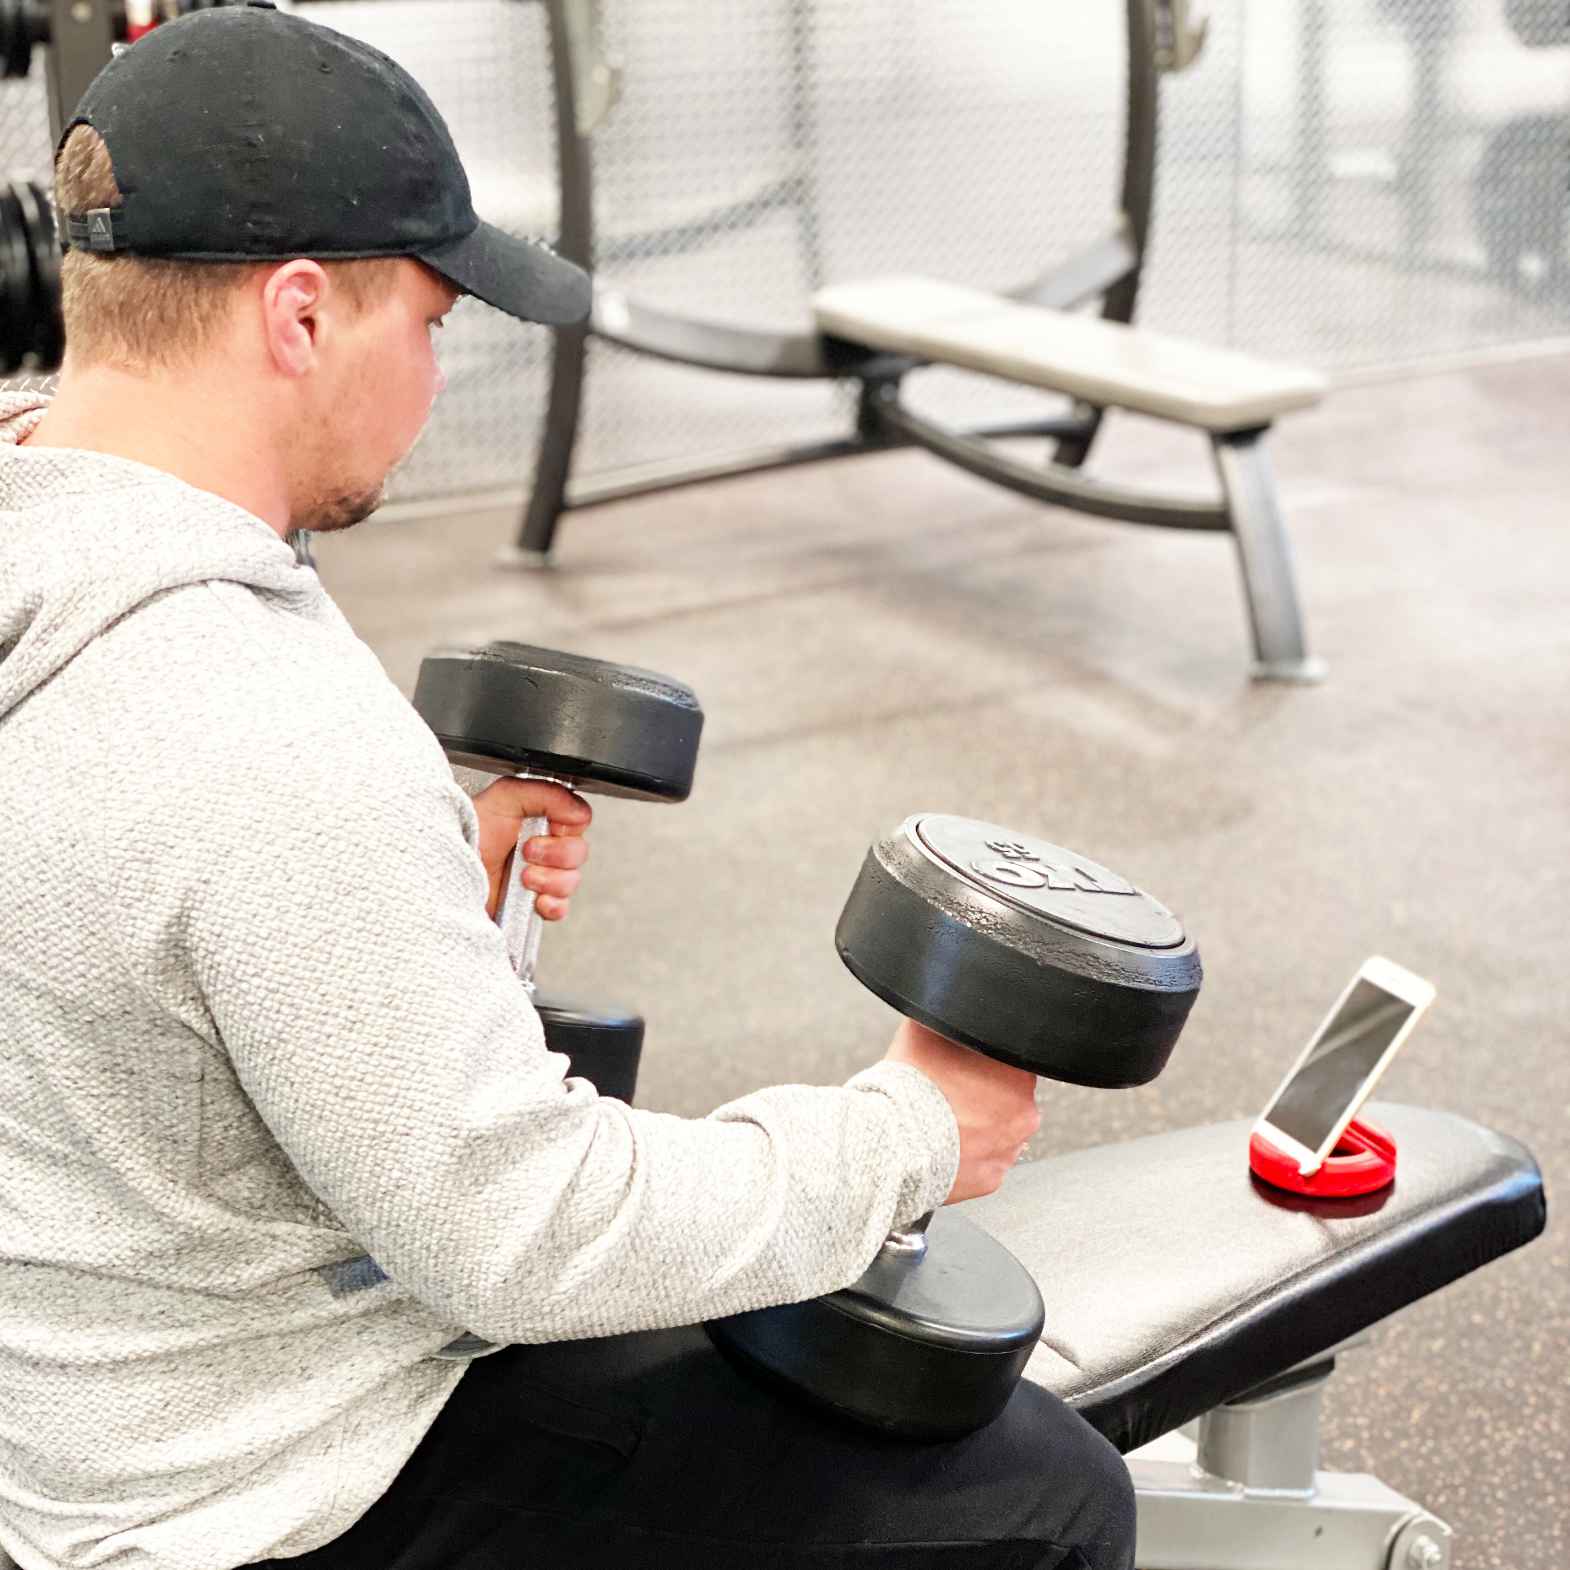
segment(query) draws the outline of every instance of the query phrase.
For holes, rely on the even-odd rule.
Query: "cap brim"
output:
[[[592,283],[585,270],[558,256],[541,243],[513,237],[482,220],[472,233],[457,243],[419,253],[419,258],[469,294],[521,320],[553,326],[571,325],[585,320],[592,304]]]

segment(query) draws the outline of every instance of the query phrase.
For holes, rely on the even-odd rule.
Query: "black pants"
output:
[[[339,1539],[304,1556],[267,1563],[283,1570],[815,1570],[1132,1570],[1134,1497],[1126,1467],[1114,1449],[1064,1404],[1034,1386],[1022,1385],[1000,1418],[975,1435],[945,1444],[918,1444],[889,1439],[823,1417],[756,1384],[714,1351],[700,1328],[539,1347],[513,1347],[475,1362],[389,1492]]]

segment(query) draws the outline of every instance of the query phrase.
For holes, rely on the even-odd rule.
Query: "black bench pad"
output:
[[[1384,1193],[1350,1201],[1315,1201],[1274,1190],[1253,1177],[1247,1167],[1248,1121],[1210,1125],[1077,1152],[1018,1167],[998,1193],[962,1207],[1018,1256],[1037,1280],[1046,1303],[1046,1330],[1026,1375],[1068,1401],[1125,1454],[1279,1374],[1537,1236],[1546,1224],[1546,1204],[1539,1169],[1521,1144],[1453,1114],[1390,1104],[1371,1104],[1364,1115],[1396,1137],[1397,1183]]]

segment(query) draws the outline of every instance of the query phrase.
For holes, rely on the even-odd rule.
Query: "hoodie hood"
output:
[[[236,582],[268,595],[298,600],[303,611],[323,596],[314,572],[299,565],[291,548],[265,522],[232,503],[138,462],[78,449],[21,447],[42,419],[50,400],[37,393],[0,394],[0,721],[114,622],[162,592],[213,580]]]

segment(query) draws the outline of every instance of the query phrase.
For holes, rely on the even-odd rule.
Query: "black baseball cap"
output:
[[[197,12],[156,28],[116,56],[91,83],[61,141],[83,124],[103,137],[124,202],[121,207],[63,216],[68,248],[195,261],[339,260],[407,256],[423,261],[460,289],[522,320],[554,325],[578,322],[587,316],[592,292],[587,274],[539,241],[516,238],[476,217],[468,181],[450,132],[429,96],[402,67],[374,48],[322,25],[277,10],[269,0]]]

